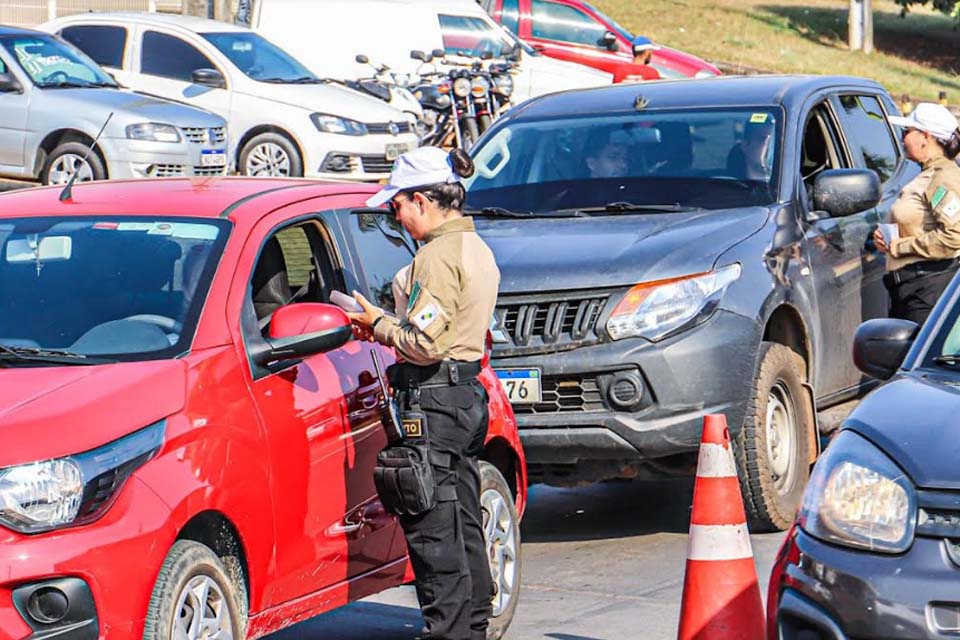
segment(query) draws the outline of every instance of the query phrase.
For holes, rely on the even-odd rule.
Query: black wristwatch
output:
[[[374,330],[377,325],[384,317],[383,313],[382,315],[378,316],[371,324],[369,329]]]

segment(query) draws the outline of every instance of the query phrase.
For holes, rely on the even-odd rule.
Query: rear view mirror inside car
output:
[[[36,263],[64,261],[69,260],[72,254],[72,238],[68,236],[52,236],[40,238],[33,236],[23,239],[11,239],[7,244],[5,256],[6,262],[13,264],[26,263]]]

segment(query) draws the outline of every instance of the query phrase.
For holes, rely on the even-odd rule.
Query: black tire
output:
[[[462,150],[469,150],[479,137],[479,132],[476,117],[463,117],[460,122],[462,145]]]
[[[178,622],[188,624],[191,610],[187,602],[181,603],[181,599],[186,597],[189,583],[198,580],[207,580],[219,590],[211,589],[212,605],[209,598],[205,606],[226,606],[230,616],[229,623],[233,637],[238,640],[245,637],[247,622],[247,608],[244,581],[236,558],[227,558],[223,561],[207,546],[193,541],[179,540],[172,547],[162,565],[149,602],[144,632],[144,640],[169,640],[174,637],[174,625]],[[181,616],[186,611],[187,615]]]
[[[522,558],[520,540],[519,518],[516,510],[512,493],[498,469],[490,463],[481,461],[480,465],[481,475],[481,502],[488,553],[490,559],[495,588],[494,603],[494,615],[490,620],[487,636],[487,640],[498,640],[503,637],[514,616],[518,602],[522,575]],[[491,529],[497,531],[497,545],[496,549],[491,545],[489,533]],[[507,560],[510,545],[513,549],[512,560]],[[500,525],[492,526],[491,518],[496,518]],[[490,508],[497,496],[496,508]],[[503,586],[509,585],[509,594]]]
[[[290,139],[278,133],[266,132],[257,135],[248,140],[240,151],[238,165],[238,172],[242,175],[272,176],[279,177],[303,177],[303,162],[299,151]]]
[[[103,180],[107,178],[107,172],[103,162],[95,150],[90,150],[89,145],[74,141],[59,144],[47,157],[42,168],[40,178],[42,183],[46,185],[55,184],[65,184],[72,170],[84,162],[89,169],[89,174],[83,172],[77,177],[76,182],[81,182],[93,180]]]
[[[740,483],[749,525],[753,532],[784,530],[791,524],[801,503],[810,470],[810,444],[815,422],[810,396],[804,385],[806,365],[802,357],[784,345],[764,341],[760,346],[757,370],[743,425],[735,447]]]

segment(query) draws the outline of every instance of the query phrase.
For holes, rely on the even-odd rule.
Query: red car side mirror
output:
[[[332,350],[338,348],[350,340],[353,332],[351,322],[343,310],[331,304],[319,303],[296,303],[287,305],[276,310],[271,319],[269,336],[266,340],[266,348],[258,349],[253,355],[254,360],[262,365],[278,361],[296,359]]]

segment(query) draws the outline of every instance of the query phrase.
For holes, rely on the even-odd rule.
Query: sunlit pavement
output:
[[[618,482],[597,484],[575,489],[558,489],[541,486],[532,488],[530,505],[523,526],[523,584],[516,616],[506,637],[511,640],[620,640],[624,638],[671,639],[676,637],[685,560],[692,481],[675,480],[656,482]],[[403,586],[268,637],[272,640],[412,640],[422,627],[413,589]],[[784,534],[751,536],[762,589],[765,595],[769,569]]]

